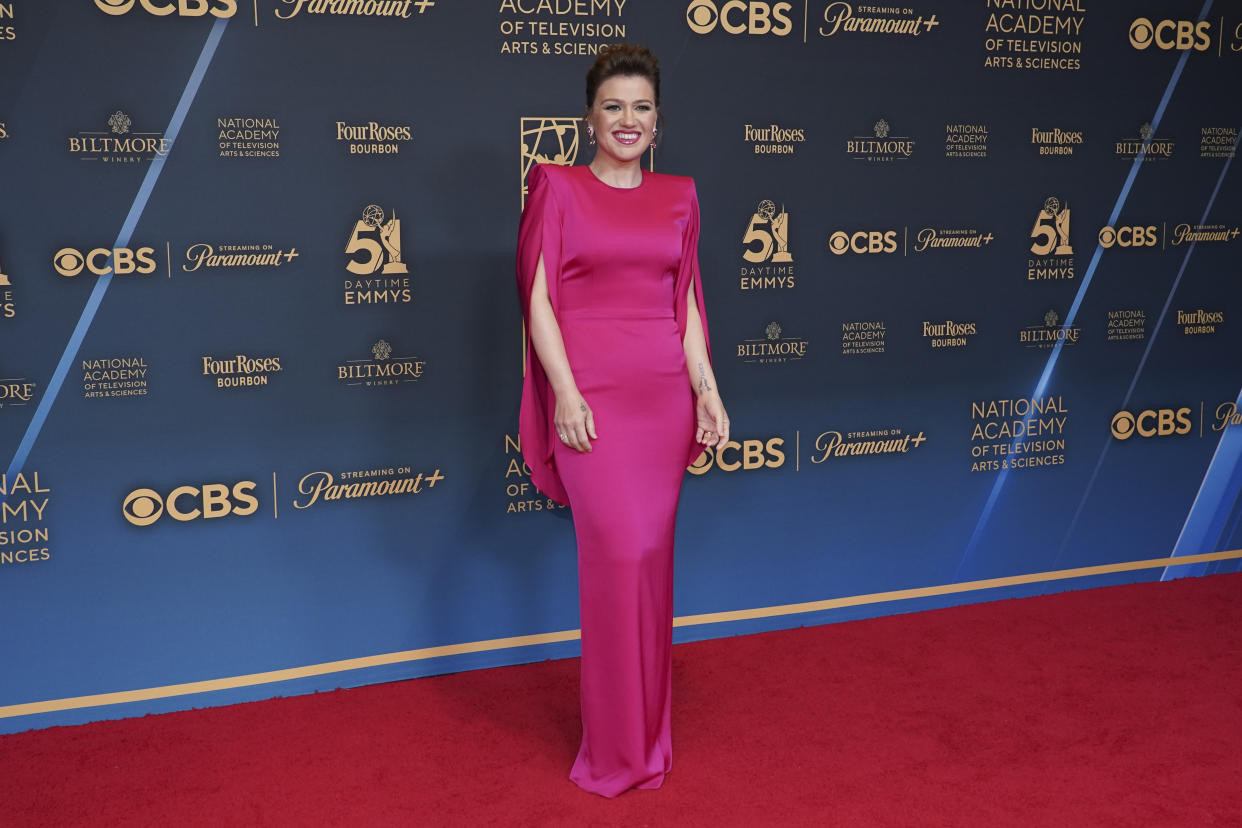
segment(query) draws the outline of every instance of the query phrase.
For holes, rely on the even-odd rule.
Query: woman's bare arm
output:
[[[537,356],[549,381],[556,399],[554,422],[559,434],[565,435],[564,442],[575,450],[591,452],[590,439],[598,439],[591,410],[578,390],[566,352],[561,332],[549,299],[544,261],[541,253],[537,266],[530,299],[529,318],[530,336]]]
[[[688,288],[686,332],[683,343],[690,383],[696,395],[696,440],[706,446],[722,445],[729,440],[729,421],[716,385],[716,380],[708,355],[707,347],[693,285]]]

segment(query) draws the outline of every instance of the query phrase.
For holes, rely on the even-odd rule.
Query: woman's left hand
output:
[[[696,442],[708,447],[725,444],[729,439],[729,420],[719,393],[713,389],[706,391],[697,397],[696,408]]]

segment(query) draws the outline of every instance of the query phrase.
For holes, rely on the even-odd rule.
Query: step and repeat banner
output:
[[[735,437],[687,469],[678,529],[675,636],[682,641],[1112,583],[1238,570],[1242,544],[1242,193],[1236,161],[1242,116],[1242,11],[1236,3],[1072,0],[916,0],[912,6],[805,0],[0,0],[0,732],[237,701],[576,654],[578,618],[571,515],[531,487],[516,437],[523,354],[513,246],[531,164],[587,164],[592,153],[580,129],[585,71],[602,45],[623,40],[648,45],[662,58],[664,129],[649,167],[696,178],[703,222],[700,255],[717,372]]]

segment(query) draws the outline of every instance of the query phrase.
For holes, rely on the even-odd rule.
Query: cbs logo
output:
[[[695,461],[687,470],[694,475],[702,475],[710,471],[713,466],[727,472],[735,471],[739,469],[752,470],[763,467],[778,468],[785,463],[785,454],[780,448],[784,442],[783,438],[775,437],[764,442],[759,440],[746,440],[740,443],[731,440],[720,446],[705,448]]]
[[[1183,51],[1191,49],[1203,52],[1211,47],[1210,25],[1208,21],[1195,22],[1186,20],[1164,20],[1154,23],[1148,18],[1138,18],[1130,25],[1129,38],[1132,47],[1138,50],[1144,50],[1153,45],[1162,50],[1175,50]]]
[[[185,522],[200,518],[211,519],[229,515],[246,516],[256,513],[259,501],[252,493],[258,484],[251,481],[241,481],[230,487],[223,484],[205,484],[200,487],[186,485],[175,488],[165,497],[152,489],[146,488],[135,489],[125,497],[122,508],[123,515],[128,522],[136,526],[147,526],[153,524],[166,513],[175,520]]]
[[[237,12],[236,0],[215,0],[216,5],[210,8],[208,0],[176,0],[176,2],[158,3],[151,0],[95,0],[95,5],[101,10],[110,15],[117,16],[126,14],[134,8],[136,3],[149,13],[160,17],[176,14],[182,17],[201,17],[209,13],[216,18],[230,18]]]
[[[792,21],[789,15],[793,5],[788,2],[771,3],[760,0],[727,0],[718,10],[713,0],[692,0],[687,8],[686,17],[689,28],[700,36],[712,31],[718,26],[730,34],[742,34],[787,36],[792,30]]]
[[[1110,248],[1115,245],[1121,247],[1151,247],[1159,245],[1159,237],[1156,226],[1135,226],[1116,228],[1106,226],[1100,230],[1098,237],[1100,245],[1105,248]]]
[[[1118,412],[1113,418],[1111,424],[1111,433],[1117,440],[1125,440],[1137,434],[1141,437],[1185,435],[1192,430],[1191,409],[1187,407],[1176,409],[1145,410],[1135,414],[1125,411]]]
[[[136,251],[126,248],[107,249],[98,247],[84,255],[76,249],[66,247],[56,252],[53,257],[54,268],[61,276],[72,277],[78,275],[84,268],[99,276],[114,273],[120,275],[135,274],[151,274],[156,268],[156,262],[153,256],[155,250],[150,247],[140,247]]]
[[[836,231],[830,236],[828,244],[831,252],[837,255],[841,255],[851,251],[859,254],[882,253],[893,253],[896,249],[896,230],[888,231],[859,231],[851,234],[844,231]]]

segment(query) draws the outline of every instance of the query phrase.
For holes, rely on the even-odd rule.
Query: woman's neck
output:
[[[619,188],[635,188],[641,184],[643,175],[640,161],[641,157],[632,161],[620,162],[602,153],[598,153],[589,165],[595,176],[608,185]]]

